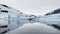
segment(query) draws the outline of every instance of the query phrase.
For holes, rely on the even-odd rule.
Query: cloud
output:
[[[26,13],[27,14],[41,15],[45,14],[44,13],[52,11],[58,8],[60,8],[60,0],[1,0],[0,3],[1,4],[5,4],[9,6],[13,7],[21,11],[22,12]]]
[[[52,27],[48,26],[44,24],[38,23],[31,23],[33,24],[29,23],[27,24],[23,24],[25,25],[21,26],[15,30],[11,31],[5,34],[60,34],[60,31]]]

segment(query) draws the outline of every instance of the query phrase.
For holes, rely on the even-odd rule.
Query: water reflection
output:
[[[23,25],[16,29],[12,31],[7,32],[6,34],[60,34],[60,31],[56,29],[45,24],[40,23],[36,22],[34,22],[30,21],[30,22]],[[33,23],[30,23],[31,22]]]

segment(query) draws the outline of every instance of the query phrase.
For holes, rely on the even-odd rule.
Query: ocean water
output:
[[[37,22],[28,22],[30,23],[26,23],[21,26],[18,27],[20,28],[17,28],[6,33],[4,34],[60,34],[60,30],[58,30],[45,24],[44,24]]]

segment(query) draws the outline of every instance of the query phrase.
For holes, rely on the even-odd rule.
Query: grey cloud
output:
[[[60,0],[1,0],[0,2],[2,2],[0,4],[2,3],[2,4],[5,4],[11,6],[19,10],[22,12],[26,13],[26,14],[35,14],[36,15],[36,14],[43,14],[45,13],[60,8]],[[36,11],[32,11],[32,10],[36,10]],[[39,10],[39,11],[38,11]],[[28,12],[28,13],[27,13]]]

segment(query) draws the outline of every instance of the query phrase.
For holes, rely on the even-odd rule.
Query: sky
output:
[[[46,13],[57,9],[60,8],[60,0],[0,0],[0,4],[4,4],[12,7],[20,11],[21,12],[22,12],[29,15],[33,14],[34,15],[44,15]]]

